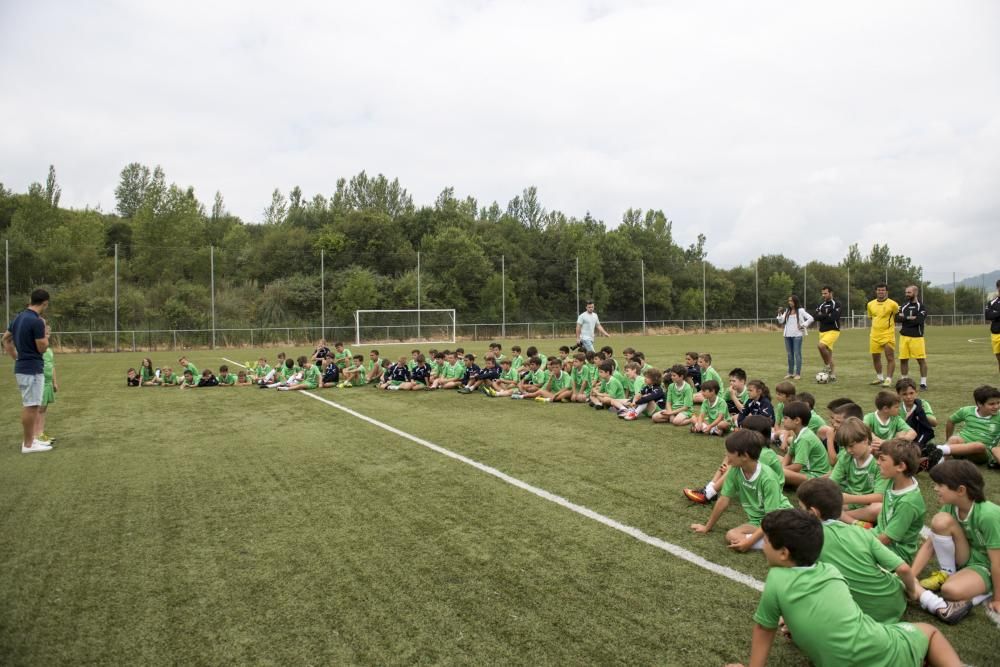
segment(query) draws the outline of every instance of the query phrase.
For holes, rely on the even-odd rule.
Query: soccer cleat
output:
[[[46,444],[50,445],[54,443],[55,439],[50,437],[44,433],[40,433],[34,437],[34,440]]]
[[[472,390],[467,387],[463,386],[457,390],[457,393],[464,394],[471,394]]]
[[[928,388],[927,384],[923,383],[922,382],[919,386],[920,390],[922,391],[926,391]]]
[[[523,395],[519,394],[513,394],[509,397],[514,400],[519,400],[523,399]]]
[[[873,529],[874,526],[875,525],[869,522],[860,520],[855,520],[852,525],[858,526],[864,529],[869,530]]]
[[[708,504],[709,501],[703,489],[699,489],[683,488],[683,494],[689,501],[701,504]]]
[[[956,624],[969,614],[973,607],[972,600],[966,600],[964,601],[948,601],[945,607],[939,609],[934,612],[939,619],[948,624]]]
[[[869,383],[872,386],[876,386],[881,385],[883,384],[883,380],[878,378]]]
[[[888,388],[893,387],[893,385],[892,378],[888,377],[886,377],[882,383],[882,386]]]
[[[1000,613],[994,611],[990,604],[991,599],[986,601],[983,605],[984,610],[987,617],[990,620],[996,625],[1000,628]]]
[[[828,383],[833,383],[837,381],[837,377],[834,373],[830,373],[828,377]]]
[[[287,386],[281,386],[277,388],[280,391],[288,391],[291,389]]]
[[[547,402],[546,398],[541,396],[538,396],[534,398],[535,403],[536,402],[543,403]]]
[[[920,470],[924,471],[928,470],[938,464],[944,457],[942,452],[936,445],[928,444],[923,446],[922,457],[920,461]]]
[[[949,577],[948,573],[938,569],[926,578],[920,580],[920,585],[925,589],[931,591],[938,591]]]
[[[623,418],[628,421],[632,421],[638,419],[638,413],[634,410],[630,410],[626,412]]]

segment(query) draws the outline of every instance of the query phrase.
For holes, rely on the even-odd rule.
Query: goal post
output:
[[[400,309],[396,310],[355,310],[355,345],[406,343],[455,343],[457,323],[455,309]]]

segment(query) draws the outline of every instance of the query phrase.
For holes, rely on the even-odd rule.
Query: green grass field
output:
[[[714,664],[747,660],[756,592],[302,394],[241,388],[188,391],[124,387],[124,371],[144,354],[56,355],[60,391],[46,430],[59,439],[54,452],[27,456],[19,454],[19,399],[9,367],[0,394],[0,423],[6,445],[0,452],[0,665],[153,664]],[[707,519],[710,509],[687,503],[679,489],[705,483],[723,456],[722,442],[644,420],[626,422],[582,406],[541,404],[443,392],[407,393],[325,389],[319,395],[758,579],[767,575],[761,554],[732,554],[722,542],[725,530],[744,521],[742,511],[733,507],[711,535],[694,535],[687,526]],[[723,377],[735,365],[772,386],[785,374],[780,333],[601,338],[617,350],[631,344],[659,368],[682,360],[685,350],[710,351]],[[970,402],[973,387],[1000,381],[984,327],[930,330],[930,401],[940,419]],[[848,331],[836,348],[840,383],[822,386],[810,381],[820,364],[813,335],[806,340],[806,387],[822,406],[837,396],[850,396],[867,408],[875,394],[865,331]],[[998,632],[979,608],[958,626],[942,628],[968,664],[995,664]],[[189,356],[199,368],[277,354],[279,349],[192,351]],[[778,641],[772,654],[772,664],[806,664],[794,646]],[[1000,501],[1000,475],[984,469],[991,501]],[[929,511],[939,506],[926,474],[919,476]],[[516,341],[552,353],[566,341]],[[158,353],[154,365],[175,365],[177,353]],[[906,620],[931,619],[911,604]],[[466,350],[483,353],[487,343],[467,343]],[[411,344],[382,351],[408,354]]]

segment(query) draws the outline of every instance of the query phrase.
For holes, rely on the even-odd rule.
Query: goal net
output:
[[[456,339],[456,311],[452,309],[413,309],[409,310],[355,310],[355,344],[427,343],[454,343]]]

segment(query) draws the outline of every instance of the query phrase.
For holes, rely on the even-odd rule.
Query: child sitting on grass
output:
[[[711,435],[723,435],[730,429],[730,422],[726,419],[728,415],[727,405],[719,394],[720,384],[714,379],[703,380],[700,394],[702,398],[700,410],[696,412],[690,426],[690,432],[695,433],[701,433]]]
[[[598,368],[599,383],[592,388],[590,398],[590,405],[597,409],[603,409],[611,406],[613,401],[625,401],[625,391],[619,379],[614,376],[614,362],[607,360],[601,362]]]
[[[788,486],[796,487],[807,479],[823,476],[830,472],[830,464],[826,448],[820,439],[808,426],[813,413],[807,402],[795,401],[786,405],[784,409],[783,428],[792,438],[784,458],[785,482]]]
[[[984,384],[973,391],[975,405],[961,408],[950,416],[946,426],[947,444],[937,446],[944,456],[965,456],[977,462],[985,461],[990,468],[1000,468],[1000,402],[1000,389]],[[963,425],[958,434],[953,433],[958,424]]]
[[[837,430],[835,437],[839,447],[839,454],[830,477],[844,495],[862,496],[874,494],[880,468],[871,448],[871,431],[859,418],[851,417],[843,422]],[[843,507],[837,517],[848,523],[853,523],[853,518],[846,515],[847,511],[856,510],[864,505],[851,504]]]
[[[563,362],[558,359],[550,359],[548,363],[548,376],[544,386],[538,391],[538,395],[534,397],[536,401],[548,403],[570,401],[573,391],[571,374],[563,370]]]
[[[700,403],[704,401],[704,396],[703,391],[705,382],[711,380],[715,382],[720,389],[723,383],[720,375],[712,366],[712,357],[710,353],[700,353],[697,361],[700,372],[700,380],[701,386],[697,393],[695,393],[693,399],[695,403]],[[715,395],[718,396],[719,389],[716,389]]]
[[[864,422],[873,431],[873,445],[877,451],[883,441],[898,438],[906,440],[912,440],[916,438],[916,433],[899,414],[900,406],[900,396],[892,391],[878,391],[875,400],[876,410],[865,415]]]
[[[408,364],[408,359],[405,355],[399,357],[397,361],[386,370],[382,381],[379,385],[379,389],[398,391],[411,381],[411,374]]]
[[[322,377],[319,367],[304,356],[300,356],[297,361],[301,370],[293,376],[285,386],[277,387],[281,391],[304,390],[313,390],[317,389],[322,381]]]
[[[767,444],[771,428],[770,420],[758,415],[748,417],[744,422],[743,429],[761,434],[765,443],[761,450],[758,461],[772,470],[779,482],[779,487],[784,485],[784,472],[782,461],[778,456]],[[723,487],[730,469],[725,457],[711,480],[701,489],[684,488],[683,493],[688,500],[701,504],[706,504],[716,498]]]
[[[730,435],[725,439],[726,462],[730,471],[726,476],[719,498],[706,524],[692,524],[691,529],[698,533],[709,533],[729,506],[731,498],[738,498],[748,517],[748,522],[728,531],[725,538],[729,548],[742,552],[763,548],[763,533],[759,525],[766,514],[777,509],[792,507],[782,491],[778,476],[769,468],[758,461],[766,442],[757,431],[741,430]]]
[[[945,636],[933,625],[904,623],[882,624],[865,614],[853,599],[845,579],[833,565],[819,561],[824,542],[823,526],[817,518],[804,510],[788,509],[770,513],[763,519],[764,553],[770,568],[762,595],[754,616],[750,663],[752,667],[761,667],[766,664],[778,628],[783,622],[791,639],[811,662],[819,666],[860,665],[867,667],[920,667],[925,664],[937,667],[960,667],[962,663]]]
[[[917,596],[923,608],[945,620],[963,610],[968,611],[975,604],[985,603],[986,613],[993,622],[1000,625],[1000,599],[995,596],[995,586],[1000,580],[1000,507],[986,499],[984,480],[978,468],[971,461],[947,460],[929,470],[935,492],[943,505],[931,520],[929,538],[921,545],[913,562],[913,570],[919,574],[934,555],[940,568],[921,582]]]
[[[688,425],[691,421],[691,414],[693,410],[693,387],[687,380],[687,370],[682,364],[675,364],[669,371],[671,382],[667,388],[665,400],[663,409],[653,414],[651,419],[656,423],[669,423],[679,426]]]
[[[141,387],[141,381],[139,376],[134,368],[130,368],[127,370],[126,383],[126,387]]]
[[[664,392],[662,386],[662,373],[657,369],[650,367],[644,371],[642,376],[643,384],[639,390],[634,394],[632,399],[626,406],[626,412],[620,416],[629,421],[637,419],[639,415],[644,414],[651,417],[665,408]]]
[[[917,583],[909,565],[875,538],[871,531],[839,521],[843,506],[843,493],[836,483],[826,478],[814,478],[804,482],[797,491],[800,506],[823,521],[824,543],[818,561],[834,565],[843,576],[854,600],[863,611],[877,621],[884,623],[898,622],[906,609],[906,596],[915,597]]]
[[[766,384],[761,380],[755,379],[746,384],[747,400],[743,402],[743,407],[734,418],[736,427],[741,427],[745,419],[751,416],[761,416],[767,419],[773,427],[774,419],[774,410],[770,400],[770,393]]]

